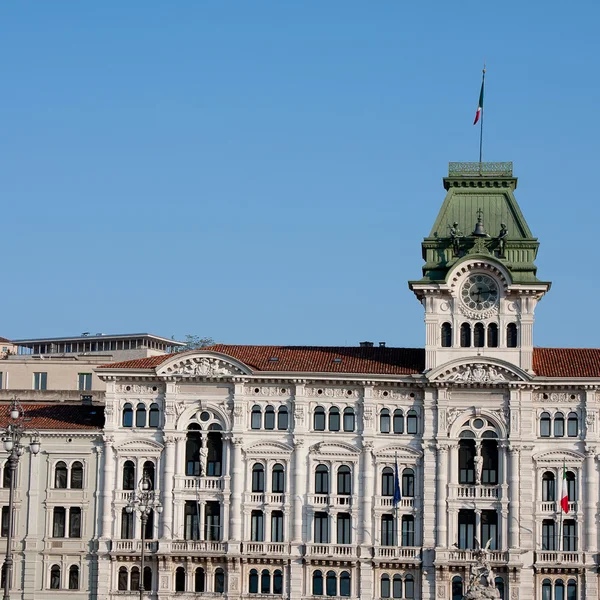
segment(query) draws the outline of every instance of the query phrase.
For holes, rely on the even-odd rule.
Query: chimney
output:
[[[386,347],[386,342],[384,341],[380,341],[379,343],[379,347],[382,348]]]
[[[360,342],[360,347],[373,347],[374,345],[374,343],[370,341],[363,341],[365,342]]]

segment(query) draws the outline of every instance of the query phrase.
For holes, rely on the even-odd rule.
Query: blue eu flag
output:
[[[394,487],[393,504],[395,508],[402,498],[401,493],[399,475],[399,471],[397,462],[396,458],[395,465]]]

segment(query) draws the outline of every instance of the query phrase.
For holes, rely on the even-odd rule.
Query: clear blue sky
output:
[[[206,335],[225,343],[351,345],[367,339],[399,346],[424,345],[423,311],[406,284],[421,274],[421,239],[428,233],[444,197],[442,181],[449,160],[478,160],[478,128],[473,126],[484,57],[487,62],[484,160],[514,160],[518,199],[531,228],[541,241],[538,275],[554,285],[538,308],[535,343],[542,346],[600,346],[600,319],[588,317],[597,311],[600,283],[598,274],[599,67],[598,2],[533,2],[273,1],[7,1],[0,3],[0,183],[3,201],[2,320],[0,335],[14,337],[148,331],[167,336]]]

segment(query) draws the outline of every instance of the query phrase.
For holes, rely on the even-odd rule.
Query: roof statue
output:
[[[489,548],[491,541],[490,537],[484,549],[478,544],[479,548],[473,552],[476,562],[472,564],[470,570],[470,577],[467,590],[463,600],[500,599],[500,595],[495,586],[493,570],[489,561]]]

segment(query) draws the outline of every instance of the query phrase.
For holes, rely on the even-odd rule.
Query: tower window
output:
[[[517,348],[517,327],[515,323],[509,323],[507,326],[507,347],[512,348]]]
[[[482,323],[476,323],[474,327],[474,347],[484,347],[485,337],[485,329]]]
[[[495,323],[489,323],[487,331],[487,347],[498,347],[498,325]]]
[[[450,323],[447,322],[442,324],[441,331],[441,347],[452,347],[452,327]]]
[[[460,343],[461,347],[471,347],[471,327],[469,323],[462,323],[460,330]]]

